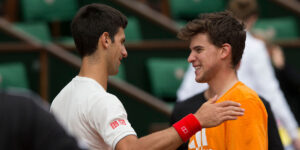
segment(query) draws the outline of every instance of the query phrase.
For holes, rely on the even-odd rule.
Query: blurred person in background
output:
[[[272,30],[254,30],[254,34],[256,38],[258,38],[262,40],[266,43],[269,56],[270,56],[275,73],[278,80],[281,88],[288,102],[291,109],[295,116],[298,123],[300,122],[300,110],[298,109],[300,106],[300,75],[300,71],[294,66],[286,61],[285,55],[283,49],[278,45],[277,45],[273,42],[272,42],[275,36],[276,32],[276,31]]]
[[[274,67],[276,76],[279,82],[281,88],[291,108],[291,109],[295,116],[297,121],[300,122],[300,109],[299,111],[300,103],[300,72],[292,65],[287,63],[285,60],[284,52],[280,46],[272,44],[268,44],[268,50],[269,54],[271,57],[272,63]]]
[[[292,140],[292,144],[296,150],[300,150],[300,141],[298,133],[298,124],[287,102],[276,78],[274,70],[272,66],[270,57],[267,50],[266,45],[263,41],[256,38],[251,35],[250,31],[252,27],[255,23],[258,17],[258,8],[257,4],[255,0],[230,0],[229,3],[228,9],[233,12],[236,17],[246,25],[247,36],[245,50],[243,55],[238,73],[239,80],[243,82],[248,86],[254,90],[260,95],[266,99],[270,104],[273,111],[276,119],[280,121],[280,122],[287,131]],[[194,68],[190,65],[185,75],[182,83],[180,87],[177,92],[178,101],[183,101],[192,96],[198,94],[202,92],[208,88],[208,84],[198,84],[195,80]]]

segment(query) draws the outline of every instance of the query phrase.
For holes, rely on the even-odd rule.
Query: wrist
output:
[[[188,115],[179,121],[174,124],[173,125],[173,126],[181,138],[183,142],[187,142],[186,141],[197,132],[201,130],[202,128],[200,123],[196,117],[192,114],[190,114]]]

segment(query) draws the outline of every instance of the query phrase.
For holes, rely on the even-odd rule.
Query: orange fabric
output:
[[[222,102],[226,100],[230,100],[235,101],[241,104],[241,107],[245,109],[244,116],[240,117],[236,120],[227,121],[216,127],[212,128],[203,129],[190,138],[189,146],[188,150],[247,150],[245,149],[254,150],[268,150],[267,123],[267,113],[263,103],[255,92],[246,86],[242,82],[238,82],[220,98],[217,102]]]

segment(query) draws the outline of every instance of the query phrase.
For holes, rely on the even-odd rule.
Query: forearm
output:
[[[174,150],[180,146],[183,142],[179,135],[173,127],[169,127],[171,128],[157,132],[141,138],[137,140],[137,143],[133,149],[134,150],[138,150],[142,149],[147,150],[149,149],[154,150]]]
[[[179,121],[174,124],[173,125],[173,126],[169,128],[149,135],[142,138],[138,139],[134,136],[130,136],[126,137],[120,141],[117,145],[117,149],[123,150],[126,149],[132,150],[139,149],[163,150],[172,150],[178,148],[184,142],[185,142],[193,135],[198,131],[201,130],[201,126],[198,120],[193,114],[190,114],[185,117]]]
[[[174,150],[182,144],[183,142],[180,137],[176,130],[172,127],[169,128],[149,135],[148,135],[139,139],[135,136],[128,136],[123,139],[117,144],[116,149],[117,150],[141,150],[139,149],[148,150]]]

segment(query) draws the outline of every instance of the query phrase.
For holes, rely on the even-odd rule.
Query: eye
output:
[[[195,48],[197,49],[193,49],[198,53],[201,53],[203,49],[199,48]]]
[[[121,41],[121,44],[124,45],[125,43],[125,39]]]

